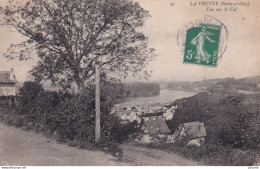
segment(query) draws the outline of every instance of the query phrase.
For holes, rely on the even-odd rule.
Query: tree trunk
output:
[[[77,89],[76,93],[79,94],[83,92],[85,88],[84,81],[80,79],[77,79],[76,82],[78,91]]]

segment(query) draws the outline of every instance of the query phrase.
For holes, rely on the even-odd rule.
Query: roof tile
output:
[[[0,83],[5,83],[3,84],[8,83],[17,83],[18,82],[15,76],[16,75],[13,75],[13,79],[10,78],[11,73],[12,75],[11,71],[0,71]]]

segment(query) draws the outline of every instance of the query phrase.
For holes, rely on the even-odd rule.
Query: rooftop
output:
[[[184,125],[184,128],[188,136],[190,136],[192,138],[196,138],[205,137],[206,135],[206,131],[204,125],[204,123],[201,123],[198,121],[194,122],[191,122],[182,124]]]
[[[10,71],[0,71],[0,84],[17,83],[18,83],[18,82],[12,70]]]
[[[183,127],[184,127],[185,131],[187,135],[188,136],[192,138],[196,138],[205,137],[206,135],[206,130],[204,124],[205,123],[201,123],[198,121],[194,122],[192,122],[184,123],[178,126],[178,128],[175,132],[174,134],[176,137],[180,137],[180,133]]]
[[[154,119],[150,119],[146,121],[144,121],[146,127],[149,133],[149,134],[154,135],[156,135],[160,133],[161,134],[165,134],[170,133],[170,131],[166,123],[165,124],[165,120],[161,118],[158,118]]]

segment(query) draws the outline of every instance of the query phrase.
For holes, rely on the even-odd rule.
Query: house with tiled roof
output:
[[[148,142],[153,142],[153,141],[157,142],[159,140],[157,139],[162,140],[162,139],[166,140],[170,131],[164,119],[162,118],[155,117],[153,118],[149,118],[151,119],[144,120],[144,125],[142,127],[143,132],[144,130],[143,139],[144,137],[143,141]]]
[[[12,68],[11,71],[0,71],[0,96],[15,96],[16,94],[16,85],[18,82],[14,74],[14,70]]]
[[[186,137],[189,139],[187,145],[195,145],[200,146],[202,142],[206,141],[204,139],[206,135],[206,130],[204,124],[205,123],[201,123],[198,121],[195,122],[191,122],[180,124],[177,130],[176,130],[174,134],[175,138],[180,139]]]

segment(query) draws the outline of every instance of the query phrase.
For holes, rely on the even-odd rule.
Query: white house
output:
[[[163,114],[163,118],[164,116],[165,120],[171,120],[173,117],[175,112],[176,111],[170,109],[166,110]]]
[[[12,68],[11,71],[0,71],[0,96],[15,96],[16,94],[16,83],[18,83],[18,82],[14,74],[14,70]]]
[[[164,116],[165,120],[171,120],[173,117],[175,113],[175,109],[177,109],[177,106],[172,106],[172,107],[168,109],[163,113],[163,118]]]
[[[140,117],[139,119],[136,112],[131,112],[131,114],[129,116],[129,121],[132,122],[136,120],[137,121],[139,121]]]
[[[206,135],[206,130],[204,124],[205,123],[201,123],[198,121],[194,122],[184,123],[180,125],[179,125],[178,129],[175,131],[174,136],[178,139],[185,138],[183,137],[188,137],[189,139],[187,145],[195,145],[200,146],[202,142],[206,141],[204,139],[204,138]]]

